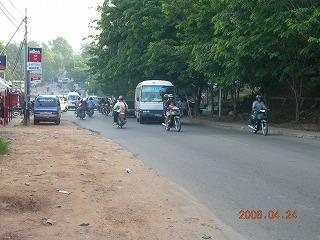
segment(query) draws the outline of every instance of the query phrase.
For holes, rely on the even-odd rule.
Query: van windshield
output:
[[[78,99],[80,97],[77,95],[69,95],[68,97],[68,101],[69,100],[73,101]]]
[[[57,105],[57,99],[53,98],[38,98],[35,103],[35,107],[57,107],[58,103]]]
[[[174,87],[172,86],[144,86],[142,87],[141,100],[143,102],[162,102],[162,95],[165,94],[173,94],[174,92]]]

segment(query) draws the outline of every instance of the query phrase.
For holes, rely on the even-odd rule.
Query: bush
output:
[[[0,140],[0,155],[2,155],[7,154],[9,150],[8,143],[4,141],[1,139]]]

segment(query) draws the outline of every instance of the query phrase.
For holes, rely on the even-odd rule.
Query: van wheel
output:
[[[139,115],[139,120],[140,124],[144,124],[144,120],[142,116],[143,115]]]
[[[60,119],[56,121],[55,124],[58,125],[60,124]]]
[[[136,121],[139,122],[140,121],[140,117],[138,116],[136,116]]]

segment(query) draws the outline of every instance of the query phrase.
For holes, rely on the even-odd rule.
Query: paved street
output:
[[[163,127],[159,124],[138,124],[135,119],[130,119],[125,129],[118,129],[112,125],[112,120],[96,113],[92,119],[88,118],[82,121],[75,118],[73,112],[63,113],[63,119],[74,121],[81,126],[98,132],[107,138],[114,140],[130,151],[136,154],[148,167],[152,167],[156,172],[181,186],[190,192],[212,211],[224,225],[223,230],[227,231],[233,239],[240,239],[239,233],[244,239],[258,240],[320,240],[320,143],[316,141],[278,136],[262,136],[238,131],[215,128],[207,128],[199,126],[183,125],[181,133],[171,132],[165,132]],[[280,216],[286,216],[286,210],[296,210],[298,219],[289,221],[284,219],[274,220],[263,219],[259,220],[239,220],[239,212],[241,210],[262,210],[266,216],[269,210],[280,210]]]

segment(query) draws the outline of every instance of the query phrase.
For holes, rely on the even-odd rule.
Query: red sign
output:
[[[30,72],[30,82],[33,83],[37,83],[41,82],[42,78],[42,73],[40,72]]]
[[[28,55],[28,62],[36,62],[41,63],[42,57],[42,49],[40,48],[29,48]]]

